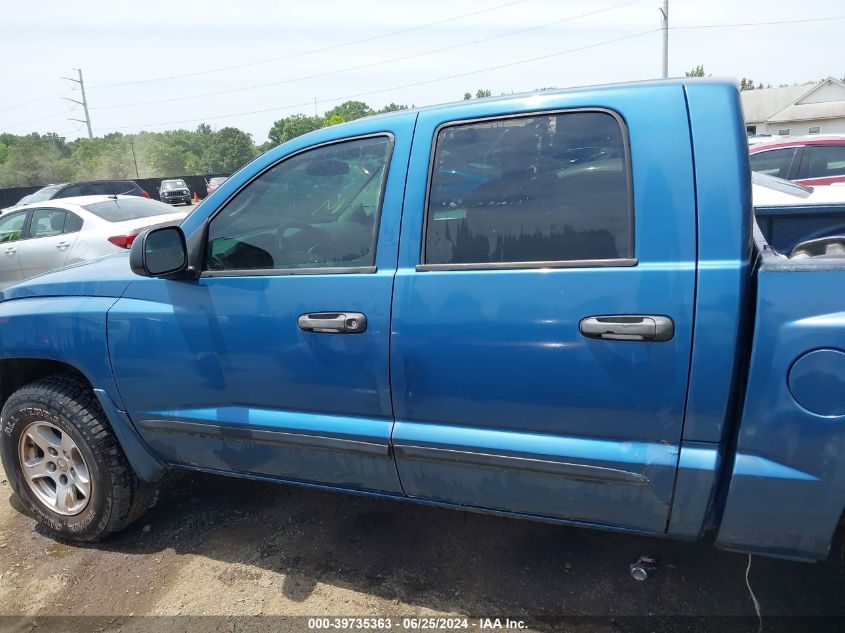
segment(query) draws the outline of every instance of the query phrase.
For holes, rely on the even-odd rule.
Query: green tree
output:
[[[377,113],[384,113],[396,111],[406,110],[410,107],[406,105],[401,105],[391,102],[391,103],[378,110]]]
[[[236,128],[226,127],[214,133],[212,142],[201,162],[205,172],[211,173],[220,172],[231,173],[237,170],[251,160],[257,155],[257,151],[250,135]]]
[[[198,159],[186,145],[183,135],[178,131],[152,135],[146,145],[145,160],[155,175],[163,177],[168,176],[189,175],[189,163]]]
[[[483,98],[492,96],[492,91],[484,89],[478,89],[475,94],[475,98]],[[473,94],[469,92],[465,92],[463,98],[465,100],[469,100],[473,98]]]
[[[328,122],[339,117],[340,122],[346,122],[354,120],[374,114],[374,112],[366,103],[359,101],[347,101],[329,110],[325,114],[325,118]]]
[[[740,91],[752,90],[756,89],[755,88],[755,84],[752,79],[743,77],[740,82]],[[759,86],[762,87],[762,84]]]
[[[64,138],[53,133],[42,135],[33,133],[25,136],[16,137],[13,143],[4,143],[8,149],[6,159],[0,166],[0,185],[7,187],[27,186],[58,182],[69,179],[68,165],[64,159],[68,157],[70,150]]]
[[[296,114],[277,120],[272,126],[268,134],[272,147],[281,144],[306,133],[319,129],[325,125],[323,117],[309,116],[302,114]]]
[[[690,71],[685,72],[685,76],[690,77],[705,77],[710,75],[705,74],[703,65],[699,65],[695,67]]]

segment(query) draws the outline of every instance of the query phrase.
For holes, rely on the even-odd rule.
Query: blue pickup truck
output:
[[[15,492],[44,524],[61,537],[90,542],[121,529],[145,512],[161,474],[171,467],[287,482],[548,521],[691,540],[714,530],[718,547],[809,561],[826,558],[845,507],[845,264],[841,224],[814,221],[807,237],[790,224],[791,243],[775,249],[754,222],[746,141],[738,91],[733,82],[688,79],[515,95],[393,113],[315,131],[271,150],[234,174],[179,226],[151,228],[124,253],[52,272],[4,290],[0,304],[0,384],[2,461]],[[765,229],[778,231],[777,214],[768,215]]]

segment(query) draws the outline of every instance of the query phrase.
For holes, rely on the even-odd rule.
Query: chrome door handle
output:
[[[14,248],[7,248],[5,252],[7,254],[12,255],[16,253],[16,249]]]
[[[674,336],[674,324],[671,318],[666,316],[644,315],[606,315],[588,317],[581,320],[579,326],[580,333],[584,336],[590,338],[626,341],[668,341]]]
[[[64,242],[64,241],[56,244],[56,248],[61,249],[59,250],[66,248],[70,246],[69,242]]]
[[[322,312],[299,315],[297,323],[300,329],[307,332],[322,333],[351,334],[359,334],[365,332],[367,328],[367,319],[364,314],[356,312]]]

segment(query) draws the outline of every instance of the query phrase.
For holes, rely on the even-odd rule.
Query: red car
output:
[[[228,177],[213,177],[206,182],[207,187],[207,195],[210,195],[214,191],[227,180]]]
[[[774,137],[769,141],[753,145],[749,150],[752,171],[790,180],[805,185],[827,185],[837,183],[845,183],[845,135],[817,135]]]

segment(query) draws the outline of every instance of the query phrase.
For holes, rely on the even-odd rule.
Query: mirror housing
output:
[[[177,279],[196,278],[196,269],[189,265],[189,251],[183,231],[179,226],[162,226],[151,228],[139,234],[132,244],[130,252],[130,267],[133,272],[141,276]]]

